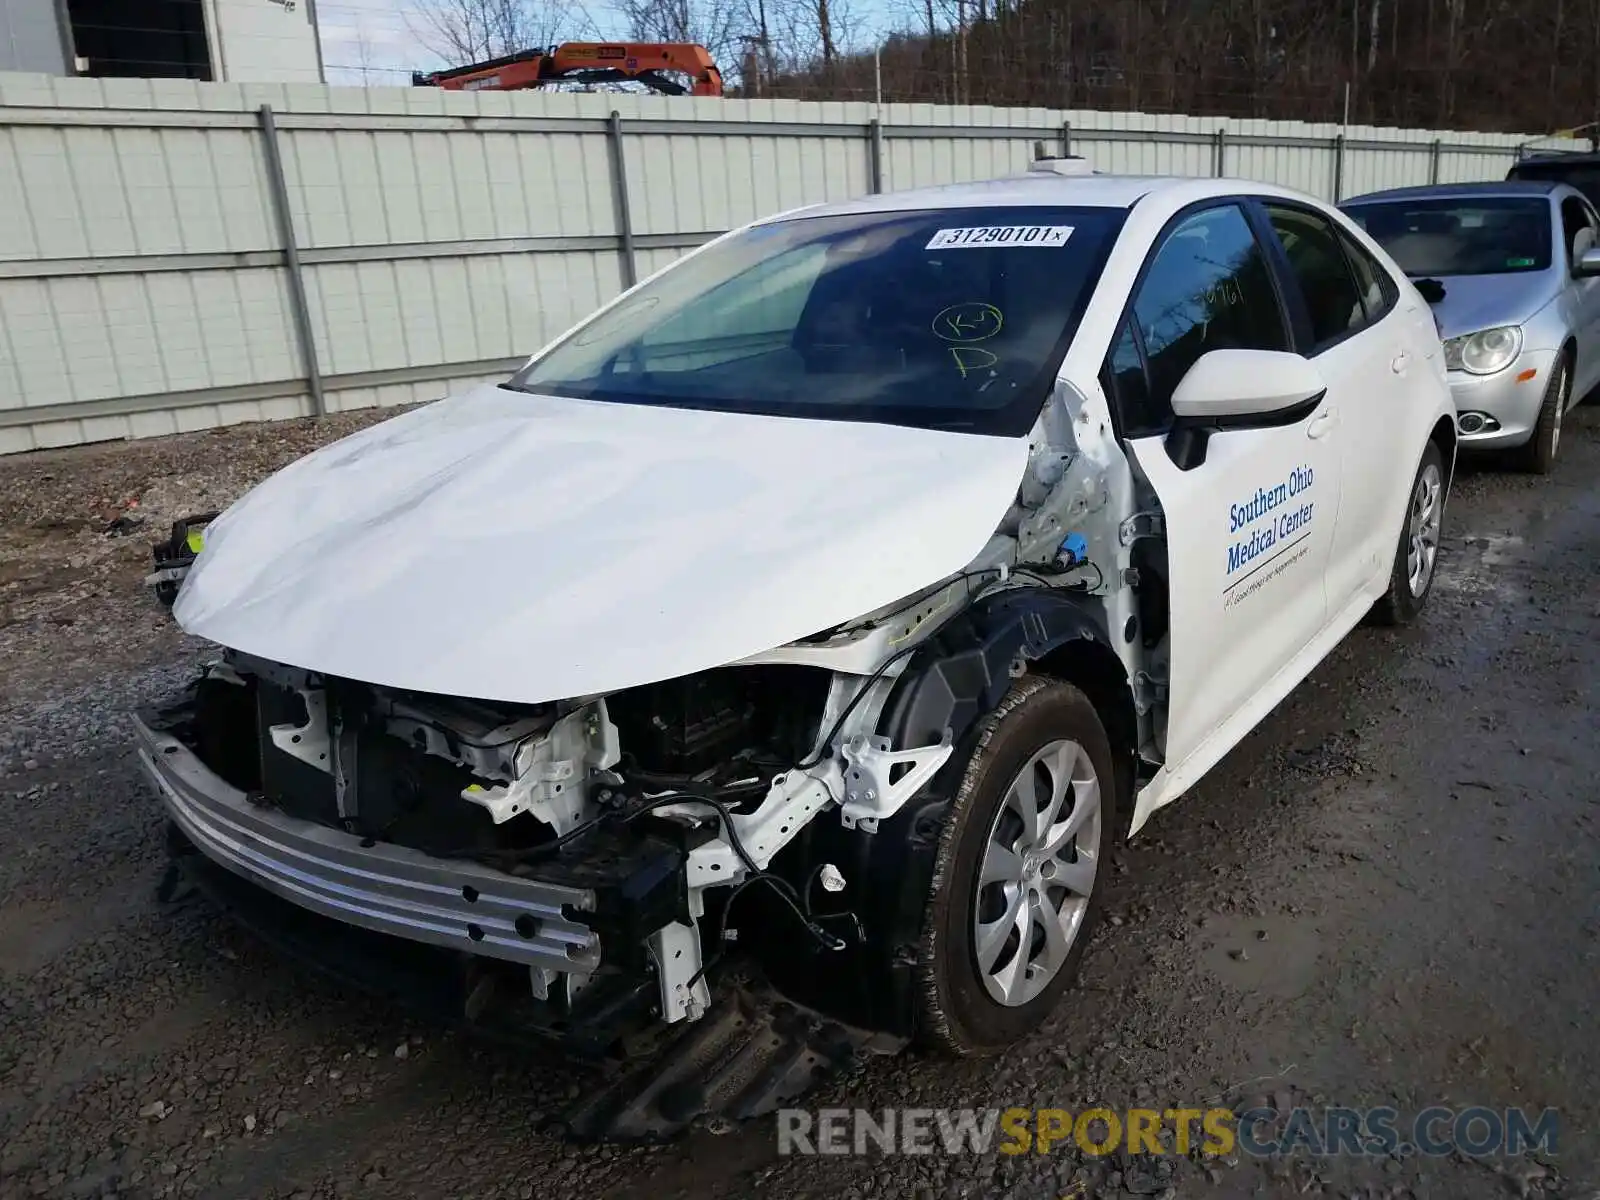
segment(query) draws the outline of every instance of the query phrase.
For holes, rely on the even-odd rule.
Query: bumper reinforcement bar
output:
[[[575,915],[595,909],[595,893],[585,888],[511,876],[468,861],[436,859],[404,847],[377,843],[261,806],[213,772],[180,740],[135,717],[136,746],[144,767],[160,792],[171,818],[202,854],[225,869],[307,910],[373,931],[492,958],[565,972],[589,973],[600,964],[599,938]]]

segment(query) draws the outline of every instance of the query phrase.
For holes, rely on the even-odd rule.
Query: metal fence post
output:
[[[1436,185],[1439,181],[1442,144],[1441,139],[1434,139],[1430,149],[1430,166],[1429,181],[1430,185]]]
[[[1072,151],[1072,128],[1070,122],[1063,122],[1060,133],[1060,141],[1061,153],[1063,157],[1071,157]]]
[[[622,134],[622,120],[619,112],[613,109],[608,118],[607,137],[615,217],[620,237],[620,267],[624,289],[630,288],[637,283],[637,263]]]
[[[303,368],[312,400],[314,414],[319,417],[326,415],[326,403],[311,323],[303,273],[290,205],[275,117],[271,105],[262,105],[258,112],[263,139],[268,178],[279,229],[294,319],[299,339]]]
[[[1220,127],[1214,132],[1213,143],[1214,147],[1213,160],[1213,176],[1219,178],[1225,175],[1226,134],[1224,127]]]
[[[1342,198],[1345,139],[1343,133],[1334,137],[1332,142],[1333,160],[1333,202],[1338,203]]]
[[[871,193],[876,194],[883,192],[883,137],[881,120],[874,118],[867,125],[869,163],[869,185]]]

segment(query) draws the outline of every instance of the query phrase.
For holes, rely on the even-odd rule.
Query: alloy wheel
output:
[[[1035,753],[1010,783],[988,833],[975,899],[973,940],[980,977],[991,999],[1008,1007],[1022,1006],[1039,995],[1060,972],[1083,925],[1100,862],[1102,833],[1102,788],[1089,754],[1074,740],[1054,740]]]
[[[1442,476],[1437,465],[1429,461],[1417,478],[1410,508],[1407,562],[1409,587],[1413,597],[1421,597],[1427,590],[1436,563],[1442,515]]]

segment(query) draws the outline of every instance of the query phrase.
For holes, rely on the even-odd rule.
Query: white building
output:
[[[324,74],[316,22],[316,0],[0,0],[0,69],[63,75],[170,77],[227,82],[323,82]]]

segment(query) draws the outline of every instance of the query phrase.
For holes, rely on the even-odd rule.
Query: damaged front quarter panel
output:
[[[615,585],[554,596],[538,590],[452,586],[475,603],[493,594],[502,625],[516,602],[541,635],[515,642],[523,656],[551,653],[576,663],[594,645],[604,664],[554,676],[584,686],[565,699],[530,664],[503,655],[486,687],[465,684],[481,645],[441,675],[441,647],[360,681],[236,651],[212,678],[216,686],[259,690],[258,718],[237,736],[259,740],[255,793],[263,806],[359,839],[338,849],[352,870],[422,856],[451,897],[427,936],[476,960],[528,961],[515,939],[548,927],[513,909],[476,919],[487,892],[472,876],[486,869],[592,896],[572,919],[591,933],[582,962],[538,958],[519,987],[546,1032],[599,1045],[703,1021],[741,958],[791,980],[792,994],[851,1027],[908,1036],[903,953],[944,784],[974,720],[998,703],[1014,679],[1072,643],[1094,643],[1121,687],[1135,668],[1127,547],[1118,537],[1133,485],[1099,403],[1059,383],[1027,442],[898,433],[869,447],[892,465],[875,476],[854,427],[819,462],[850,455],[848,488],[834,471],[827,512],[797,511],[818,498],[785,485],[768,498],[759,521],[721,522],[689,562],[662,562],[636,520],[584,530],[584,555],[608,540],[624,557],[603,574]],[[576,636],[640,588],[676,620],[710,599],[737,619],[695,617],[692,645],[651,639]],[[202,554],[193,602],[178,607],[198,631],[223,633],[245,614],[254,641],[270,608],[292,594],[276,584],[257,613],[226,599],[230,568],[215,558],[211,587]],[[499,415],[442,418],[455,447],[497,473],[516,465],[478,435],[501,428]],[[450,528],[467,528],[472,486],[409,497]],[[352,552],[355,573],[377,550],[341,518],[326,535]],[[796,626],[824,631],[741,656],[748,639]],[[816,585],[839,562],[874,563],[846,573],[870,583],[845,592]],[[365,474],[375,451],[300,470],[296,487],[345,465]],[[248,546],[249,513],[221,522],[219,548]],[[732,430],[763,440],[773,430],[738,418],[697,443],[723,444]],[[599,435],[575,402],[552,402],[551,418]],[[630,440],[617,462],[626,475],[652,447]],[[453,682],[484,699],[407,686],[407,681]],[[704,521],[712,489],[670,520]],[[650,682],[691,653],[707,666]],[[180,761],[164,752],[147,761],[158,781]],[[932,528],[947,535],[931,552],[916,549]],[[728,469],[751,458],[749,444],[716,465]],[[223,864],[258,882],[267,868]],[[836,899],[816,909],[819,885]],[[576,544],[545,547],[570,558]],[[402,430],[407,455],[423,453]],[[892,887],[881,867],[898,862]]]

